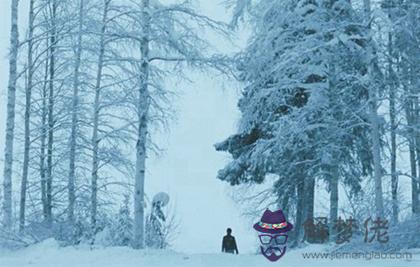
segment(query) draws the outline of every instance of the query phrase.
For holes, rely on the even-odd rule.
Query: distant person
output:
[[[234,236],[231,235],[233,229],[227,228],[227,236],[226,234],[223,238],[222,245],[222,252],[235,254],[233,253],[237,252],[235,253],[238,254],[238,250],[236,242]]]

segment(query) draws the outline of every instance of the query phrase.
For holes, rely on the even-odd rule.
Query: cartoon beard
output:
[[[260,246],[261,252],[267,259],[273,262],[278,260],[285,254],[286,250],[286,246],[267,246],[269,247]]]

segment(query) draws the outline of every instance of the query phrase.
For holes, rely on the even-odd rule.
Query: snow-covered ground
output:
[[[60,248],[54,240],[48,240],[40,244],[21,250],[12,252],[8,251],[0,251],[0,266],[5,267],[120,267],[211,267],[243,267],[288,266],[292,267],[303,266],[321,266],[326,267],[330,266],[351,267],[363,266],[364,267],[394,267],[398,266],[411,267],[420,267],[420,254],[414,254],[411,260],[393,260],[337,259],[333,260],[329,259],[304,259],[301,253],[314,252],[322,252],[323,246],[311,246],[304,249],[300,249],[287,252],[285,256],[277,262],[273,263],[269,262],[262,255],[242,254],[237,255],[219,254],[186,254],[169,251],[138,251],[123,247],[117,248],[99,248],[91,249],[85,246]]]

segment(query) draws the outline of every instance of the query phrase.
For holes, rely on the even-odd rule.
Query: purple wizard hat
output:
[[[268,209],[264,212],[264,213],[260,221],[254,224],[253,228],[259,232],[274,234],[280,233],[284,233],[290,231],[293,227],[292,223],[287,222],[283,213],[282,210],[278,210],[274,212],[273,212]]]

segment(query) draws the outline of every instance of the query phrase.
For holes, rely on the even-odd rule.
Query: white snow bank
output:
[[[351,267],[361,266],[366,267],[396,267],[400,266],[409,267],[420,266],[420,256],[418,250],[413,250],[413,259],[409,261],[407,260],[381,260],[349,259],[304,259],[301,253],[316,252],[321,252],[325,251],[326,247],[320,246],[310,246],[306,248],[288,251],[284,257],[274,264],[270,262],[260,255],[244,254],[235,255],[225,254],[185,254],[172,251],[142,250],[138,251],[126,247],[98,248],[92,249],[86,246],[60,248],[54,240],[49,239],[37,245],[18,251],[0,251],[0,267],[118,267],[219,267],[253,267],[276,266],[288,267],[307,266],[321,266],[326,267],[330,266]]]

